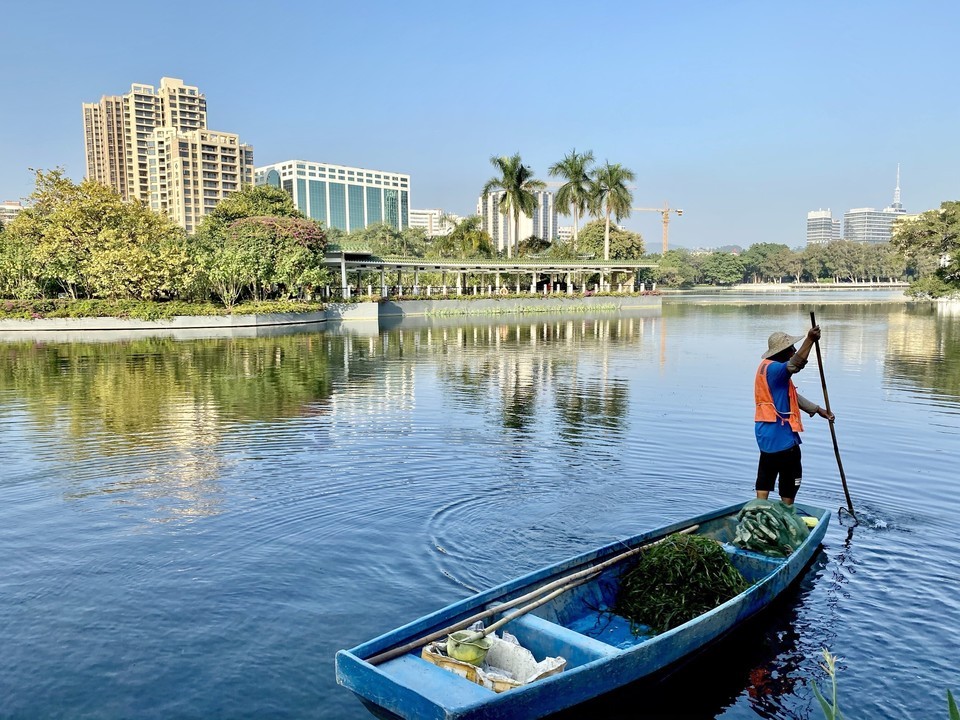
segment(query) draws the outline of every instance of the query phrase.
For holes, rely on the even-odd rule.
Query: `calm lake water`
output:
[[[752,378],[771,331],[805,332],[813,308],[824,331],[821,345],[843,463],[860,526],[834,516],[822,552],[793,592],[747,628],[662,683],[631,688],[577,710],[571,717],[821,718],[810,682],[824,683],[820,649],[840,654],[840,704],[849,718],[946,718],[945,689],[960,690],[960,532],[960,317],[929,305],[883,302],[881,293],[803,295],[668,297],[658,317],[613,314],[412,320],[391,327],[225,339],[138,339],[110,342],[7,341],[0,350],[0,718],[368,718],[355,696],[335,684],[333,654],[484,587],[619,538],[752,496],[757,452],[753,435]],[[801,500],[836,510],[844,501],[827,423],[807,420]],[[823,399],[815,360],[796,378],[802,394]]]

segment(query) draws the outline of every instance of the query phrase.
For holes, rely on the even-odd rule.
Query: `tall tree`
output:
[[[4,232],[0,250],[0,271],[4,276],[0,282],[7,292],[20,296],[38,294],[43,291],[62,291],[74,298],[97,297],[119,297],[145,299],[174,296],[190,270],[182,229],[139,202],[125,203],[117,193],[106,186],[90,180],[75,184],[59,168],[48,172],[36,171],[36,186],[30,207],[20,212]]]
[[[591,201],[592,211],[598,215],[602,213],[605,218],[604,260],[610,260],[610,250],[609,239],[611,214],[618,223],[621,219],[629,216],[633,199],[628,183],[635,180],[635,173],[619,164],[612,164],[607,161],[593,173],[591,187]]]
[[[752,244],[749,249],[741,254],[740,258],[747,272],[751,276],[754,283],[768,281],[781,282],[783,275],[789,274],[790,264],[789,247],[783,244],[766,242]]]
[[[960,201],[944,201],[939,209],[926,211],[917,218],[909,221],[897,220],[891,242],[894,248],[898,250],[912,266],[923,274],[934,272],[947,282],[960,287]]]
[[[563,178],[566,182],[559,188],[556,194],[556,203],[562,207],[571,209],[573,218],[573,250],[577,251],[580,215],[586,210],[590,197],[590,166],[594,161],[593,152],[579,153],[574,149],[559,162],[551,166],[548,171],[551,176]]]
[[[543,190],[546,186],[544,182],[536,179],[531,168],[523,164],[520,154],[516,153],[512,157],[500,156],[491,157],[491,164],[497,169],[499,174],[487,181],[481,194],[488,195],[497,191],[500,196],[500,212],[506,215],[512,214],[514,222],[513,232],[507,243],[507,258],[512,257],[514,243],[518,243],[520,214],[532,215],[537,206],[535,191]]]
[[[616,260],[638,260],[644,256],[645,246],[643,239],[640,234],[617,227],[612,227],[609,232],[609,258]],[[605,230],[604,223],[598,219],[586,224],[582,231],[580,241],[582,254],[589,254],[593,257],[599,257],[603,251],[605,239]]]
[[[745,271],[745,266],[738,256],[731,253],[713,252],[705,258],[701,270],[703,280],[708,283],[718,285],[731,285],[742,282]]]

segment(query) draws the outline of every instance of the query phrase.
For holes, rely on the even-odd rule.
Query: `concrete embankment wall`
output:
[[[314,325],[321,329],[339,332],[345,327],[363,327],[365,332],[376,334],[378,321],[378,303],[333,303],[323,311],[304,313],[244,314],[217,316],[180,316],[159,320],[145,320],[129,318],[43,318],[28,320],[0,320],[0,341],[30,340],[52,342],[109,342],[133,338],[164,337],[187,339],[234,337],[255,337],[288,332],[290,327]]]
[[[345,303],[331,303],[323,312],[301,313],[280,313],[259,315],[181,316],[159,320],[144,320],[129,318],[43,318],[27,320],[0,320],[0,341],[29,339],[61,342],[84,341],[108,341],[131,337],[147,337],[166,336],[182,338],[219,337],[240,337],[268,335],[296,325],[318,325],[321,329],[335,333],[359,331],[376,334],[380,318],[481,316],[486,315],[599,311],[660,311],[662,299],[658,296],[624,297],[548,298],[542,297],[497,299],[400,301]]]

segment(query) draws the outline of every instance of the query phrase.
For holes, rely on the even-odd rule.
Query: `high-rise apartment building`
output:
[[[183,132],[171,127],[162,127],[153,132],[147,148],[150,207],[154,210],[166,214],[189,233],[194,231],[204,215],[213,210],[221,199],[253,183],[253,163],[252,148],[241,143],[238,135],[201,129]]]
[[[173,220],[192,233],[199,221],[216,203],[207,200],[218,200],[252,182],[253,150],[251,146],[241,144],[236,134],[207,131],[207,101],[197,87],[187,86],[179,78],[161,78],[159,89],[146,84],[133,84],[128,94],[102,97],[99,103],[83,103],[85,150],[87,177],[112,187],[126,200],[139,199],[157,210],[167,212]],[[194,188],[199,188],[201,193],[190,199],[202,198],[203,203],[188,203]]]
[[[549,191],[538,191],[534,193],[536,197],[536,206],[532,216],[521,214],[519,220],[519,242],[534,236],[552,243],[558,238],[558,220],[553,193]],[[477,205],[477,214],[482,218],[482,229],[489,234],[497,250],[501,252],[505,250],[508,236],[517,246],[517,241],[512,237],[513,227],[513,211],[506,214],[500,213],[500,202],[502,193],[494,192],[479,197]]]
[[[410,209],[410,228],[422,228],[428,237],[434,237],[448,235],[452,232],[456,224],[463,219],[458,215],[447,213],[440,209],[428,209],[424,210]]]
[[[841,223],[839,219],[834,219],[830,210],[824,210],[820,210],[808,212],[807,217],[807,231],[806,236],[808,245],[821,244],[827,244],[841,238]]]
[[[385,224],[402,231],[410,226],[410,176],[405,174],[298,160],[291,160],[256,168],[253,181],[257,185],[270,185],[284,189],[293,199],[295,206],[309,218],[323,222],[327,226],[350,232],[376,224]]]

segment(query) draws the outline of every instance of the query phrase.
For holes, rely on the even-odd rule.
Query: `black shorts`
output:
[[[779,494],[782,499],[795,499],[802,480],[802,470],[800,444],[786,450],[774,453],[760,452],[756,485],[756,490],[768,492],[772,491],[779,475]]]

